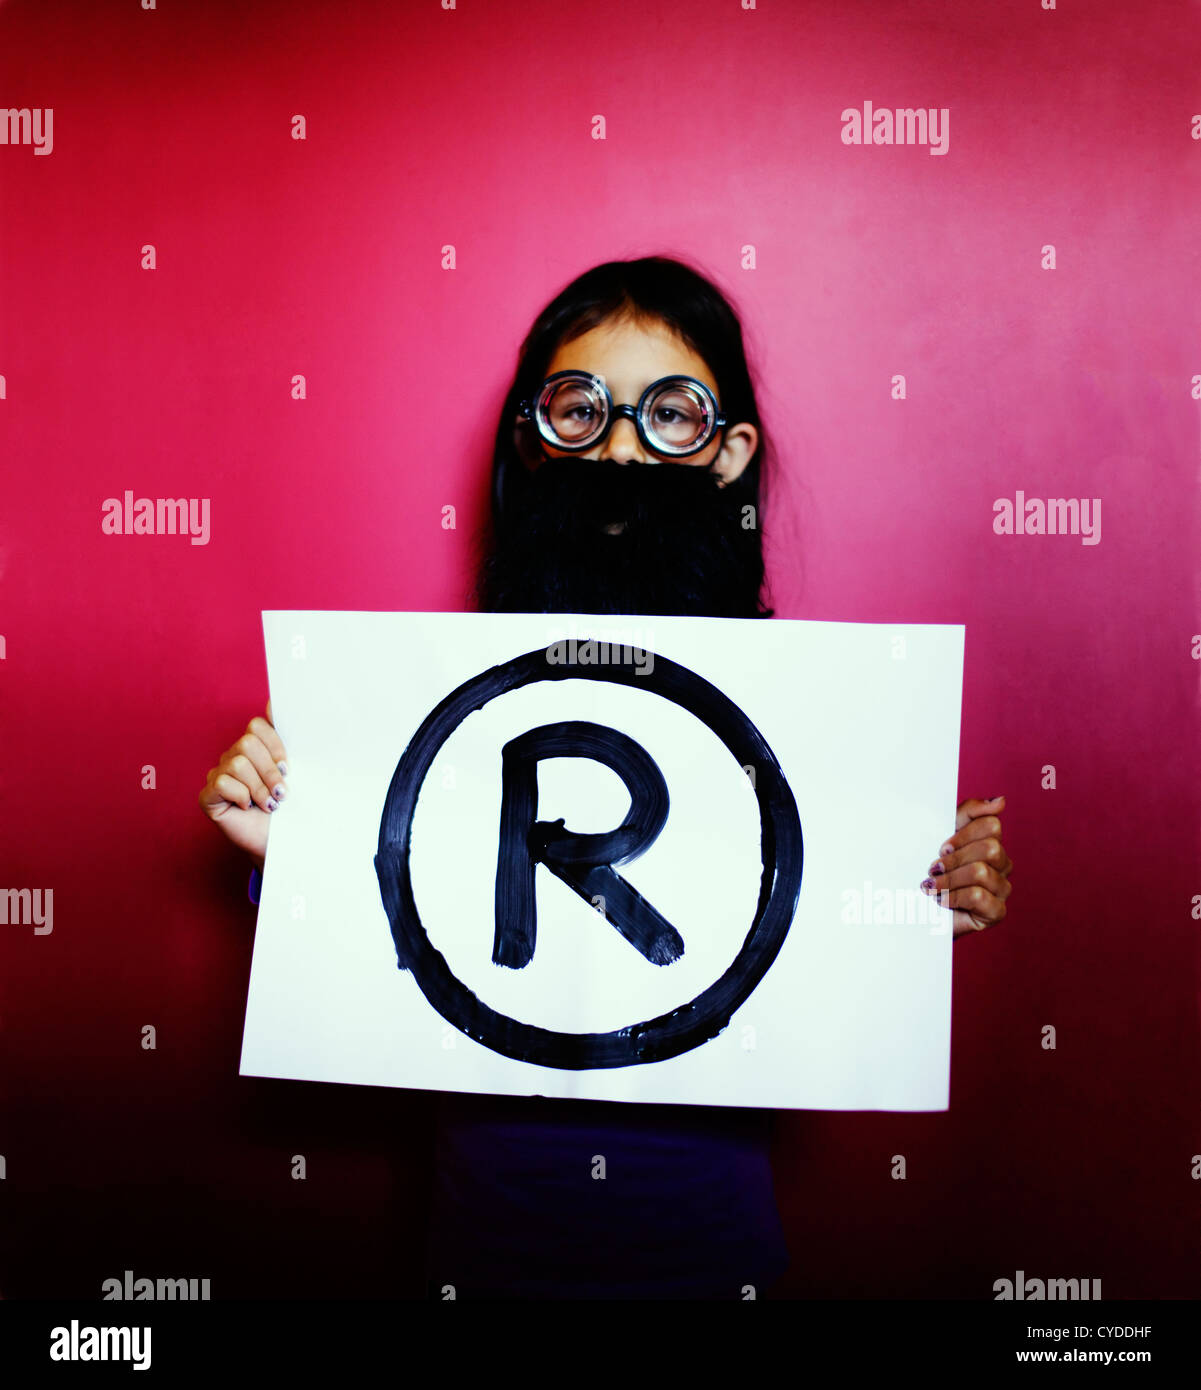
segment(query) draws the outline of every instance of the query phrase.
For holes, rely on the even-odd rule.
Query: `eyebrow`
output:
[[[627,403],[634,404],[642,394],[652,383],[668,377],[685,377],[699,381],[715,393],[719,390],[715,383],[711,384],[694,372],[681,370],[664,371],[648,378],[632,392],[632,399]],[[567,371],[575,371],[591,377],[600,376],[607,386],[616,403],[620,403],[610,378],[585,367],[564,367],[556,370]],[[548,370],[547,377],[551,374]]]

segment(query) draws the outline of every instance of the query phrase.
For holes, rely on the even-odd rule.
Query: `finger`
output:
[[[200,795],[200,805],[211,818],[215,818],[226,812],[232,807],[237,807],[243,810],[251,810],[254,805],[250,790],[243,782],[228,773],[214,769]]]
[[[268,722],[274,724],[271,708],[271,701],[269,697],[266,707],[266,715]]]
[[[979,930],[1002,920],[1006,914],[1006,903],[977,884],[970,887],[953,889],[938,895],[939,906],[953,910],[957,921],[961,912],[966,919],[972,919],[968,924],[972,929]]]
[[[958,806],[956,816],[956,830],[961,829],[972,819],[989,814],[998,814],[1003,807],[1005,799],[1004,795],[985,800],[971,799],[964,801]]]
[[[1001,841],[1001,820],[995,815],[987,814],[969,820],[959,829],[940,847],[939,855],[946,864],[946,855],[954,853],[967,845],[980,840],[991,838]]]
[[[256,775],[269,790],[268,795],[281,800],[284,794],[284,785],[277,760],[273,757],[264,741],[255,733],[248,731],[242,735],[228,751],[226,757],[227,770],[234,770],[230,765],[235,757],[240,754],[249,760],[254,768]],[[265,721],[253,721],[265,725]]]
[[[983,861],[975,861],[947,873],[928,878],[921,885],[922,891],[930,895],[939,894],[947,890],[978,888],[1004,902],[1012,892],[1012,884],[991,866]]]
[[[286,776],[285,750],[284,745],[273,725],[260,716],[255,716],[247,726],[247,734],[257,737],[261,742],[276,765],[280,777]]]
[[[1007,874],[1012,865],[1000,841],[993,837],[986,837],[970,843],[955,851],[941,856],[930,865],[928,872],[932,874],[946,874],[963,865],[983,861],[1003,876]]]
[[[274,760],[270,758],[261,742],[255,736],[244,735],[230,751],[223,763],[222,770],[243,783],[249,790],[252,799],[263,811],[274,811],[282,798],[283,786],[278,777]]]

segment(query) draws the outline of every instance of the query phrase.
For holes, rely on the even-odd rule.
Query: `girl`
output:
[[[525,339],[497,429],[493,463],[492,536],[476,587],[480,605],[490,611],[694,614],[745,617],[771,616],[763,605],[762,504],[770,448],[755,400],[738,317],[714,284],[680,261],[658,257],[599,265],[570,284],[541,312]],[[737,1299],[759,1296],[785,1271],[789,1258],[774,1200],[769,1152],[774,1113],[760,1110],[445,1094],[441,1096],[427,1270],[429,1297],[691,1297]],[[961,803],[955,832],[940,849],[922,889],[947,894],[956,936],[1003,919],[1012,865],[1002,846],[999,797]],[[284,798],[285,754],[267,706],[209,773],[199,801],[208,816],[262,865],[269,819]]]

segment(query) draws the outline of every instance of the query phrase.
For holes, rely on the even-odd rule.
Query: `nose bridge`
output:
[[[636,413],[635,408],[627,404],[614,407],[612,423],[606,439],[606,455],[613,458],[636,460],[645,462],[645,453],[635,425]]]

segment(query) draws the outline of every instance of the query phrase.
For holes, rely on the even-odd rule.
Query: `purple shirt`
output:
[[[774,1198],[769,1147],[774,1111],[443,1093],[440,1100],[427,1273],[433,1298],[449,1283],[458,1297],[506,1295],[545,1298],[743,1297],[744,1286],[753,1285],[757,1297],[788,1268],[789,1257]]]
[[[429,1297],[439,1300],[448,1284],[456,1297],[603,1298],[703,1297],[741,1299],[748,1284],[758,1296],[788,1268],[789,1256],[774,1197],[769,1150],[775,1112],[765,1110],[440,1093],[435,1144],[435,1172],[426,1261]],[[262,881],[258,868],[252,870],[249,897],[257,905]]]

